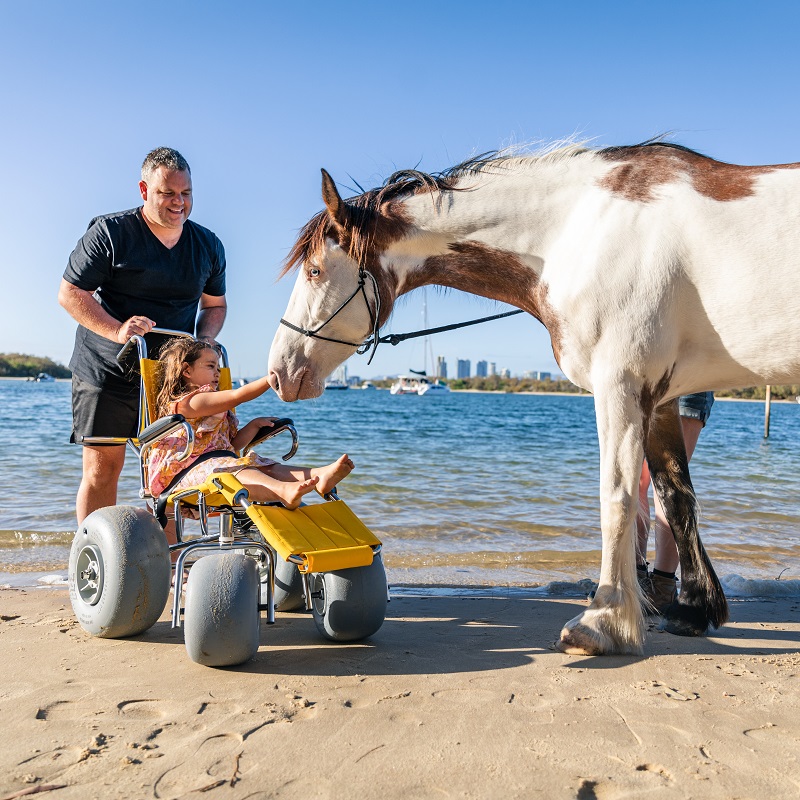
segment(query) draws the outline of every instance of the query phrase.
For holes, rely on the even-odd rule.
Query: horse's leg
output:
[[[641,653],[645,629],[642,607],[642,597],[635,573],[635,518],[638,507],[638,488],[642,465],[643,414],[634,391],[621,383],[601,392],[595,386],[595,402],[600,448],[600,494],[602,541],[602,554],[600,580],[591,606],[566,624],[556,645],[562,652],[595,655],[607,653]]]
[[[691,482],[678,409],[678,400],[655,409],[653,413],[645,443],[645,451],[654,488],[658,495],[678,547],[681,570],[681,595],[664,612],[666,630],[675,634],[691,636],[703,634],[709,626],[718,627],[728,620],[727,603],[717,577],[700,539],[697,524],[697,503]]]

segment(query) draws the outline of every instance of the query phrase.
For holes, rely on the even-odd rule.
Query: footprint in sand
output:
[[[128,719],[141,719],[146,720],[161,719],[168,715],[163,701],[157,698],[149,699],[136,699],[123,701],[117,704],[117,711]]]
[[[239,762],[243,752],[243,742],[241,736],[234,734],[219,734],[201,740],[185,761],[161,774],[153,785],[154,798],[170,798],[193,792],[203,792],[227,783],[235,785],[239,778]]]

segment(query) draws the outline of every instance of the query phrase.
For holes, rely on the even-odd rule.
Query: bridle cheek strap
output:
[[[348,298],[332,313],[330,317],[313,330],[299,327],[281,317],[280,323],[294,331],[308,337],[345,345],[356,348],[357,354],[363,354],[372,349],[367,363],[371,364],[380,341],[378,333],[381,304],[377,282],[373,274],[362,267],[359,271],[358,285]],[[359,294],[363,296],[370,318],[370,329],[371,337],[360,343],[350,342],[322,335],[318,333],[327,325]],[[375,307],[374,311],[365,290],[366,276],[371,280],[375,297]]]

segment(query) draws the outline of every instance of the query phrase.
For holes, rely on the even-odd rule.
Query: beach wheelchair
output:
[[[117,355],[121,364],[136,347],[141,377],[138,434],[135,438],[83,437],[83,444],[127,444],[139,458],[140,497],[148,502],[148,509],[125,505],[102,508],[87,516],[75,534],[69,558],[69,591],[73,610],[83,630],[96,637],[119,638],[139,635],[154,625],[164,610],[173,584],[172,627],[183,627],[186,650],[193,661],[210,666],[230,666],[252,659],[259,647],[261,612],[265,612],[267,624],[275,623],[275,611],[310,610],[318,631],[327,639],[339,642],[362,640],[376,632],[383,624],[389,591],[380,553],[382,545],[333,490],[321,501],[290,510],[277,503],[255,503],[233,473],[213,473],[201,484],[153,497],[148,490],[147,455],[154,442],[182,427],[188,438],[183,460],[191,454],[194,432],[181,414],[155,419],[158,361],[148,358],[144,337],[134,335]],[[287,460],[297,452],[298,436],[291,418],[262,429],[247,449],[283,433],[291,434],[292,446],[282,459]],[[220,389],[232,388],[226,351],[220,347]],[[169,516],[174,520],[176,543],[168,546],[164,530]],[[187,516],[199,520],[199,534],[190,536],[183,525]],[[153,333],[169,336],[188,336],[180,332],[154,329]]]

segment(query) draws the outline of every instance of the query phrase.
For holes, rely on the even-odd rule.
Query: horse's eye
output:
[[[313,278],[319,277],[321,273],[320,269],[315,267],[313,267],[309,269],[309,276]]]

